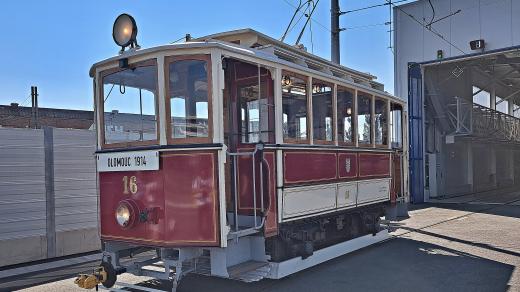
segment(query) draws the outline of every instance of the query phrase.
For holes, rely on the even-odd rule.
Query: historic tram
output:
[[[98,144],[97,159],[101,237],[103,242],[103,261],[92,275],[79,275],[75,282],[81,287],[113,286],[119,273],[130,273],[173,281],[174,290],[182,275],[192,272],[247,281],[282,277],[386,238],[388,232],[379,227],[385,206],[406,196],[406,119],[405,102],[385,92],[374,76],[338,65],[249,29],[221,33],[197,39],[187,38],[184,43],[141,49],[135,39],[137,29],[134,19],[124,13],[114,23],[114,40],[123,48],[118,56],[96,63],[89,71],[94,83]],[[143,261],[121,260],[146,251],[156,255]],[[153,263],[161,263],[161,270],[146,268]]]

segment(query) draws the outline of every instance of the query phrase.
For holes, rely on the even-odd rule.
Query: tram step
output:
[[[269,263],[265,262],[253,261],[248,261],[228,268],[228,273],[230,278],[233,279],[242,281],[247,282],[251,282],[258,281],[264,278],[268,275],[270,271],[270,267]]]

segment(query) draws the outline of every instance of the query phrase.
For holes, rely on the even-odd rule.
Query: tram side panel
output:
[[[326,151],[313,151],[285,150],[283,156],[283,171],[284,183],[282,221],[309,216],[314,214],[388,201],[390,197],[390,186],[391,168],[390,153],[372,152],[368,153],[362,152]]]
[[[162,152],[160,158],[160,169],[156,171],[99,172],[100,188],[100,202],[101,234],[102,240],[120,241],[151,246],[166,247],[193,246],[219,246],[218,186],[217,179],[218,175],[217,156],[217,151],[204,152],[194,151]],[[128,202],[135,210],[133,221],[128,227],[121,228],[113,217],[121,201]]]

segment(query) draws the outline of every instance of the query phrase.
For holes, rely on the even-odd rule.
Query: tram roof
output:
[[[349,83],[354,83],[361,87],[368,88],[388,97],[397,98],[384,91],[384,85],[375,81],[377,77],[368,73],[361,72],[335,63],[310,53],[301,48],[289,45],[252,29],[248,28],[219,33],[193,39],[192,41],[181,43],[164,45],[143,49],[127,51],[120,55],[103,60],[94,64],[90,70],[90,77],[94,76],[96,68],[120,59],[178,49],[215,48],[219,48],[248,56],[252,56],[272,62],[277,63],[292,63],[298,67],[302,67],[317,71],[328,76],[341,79]]]

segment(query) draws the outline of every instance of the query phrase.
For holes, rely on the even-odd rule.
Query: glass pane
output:
[[[267,85],[265,81],[261,82],[260,98],[259,100],[258,84],[252,85],[238,87],[238,95],[240,107],[240,123],[241,121],[240,129],[241,143],[256,143],[260,141],[269,142],[269,108],[267,96]]]
[[[157,134],[156,103],[157,85],[157,66],[151,65],[122,70],[108,75],[103,78],[103,90],[105,135],[104,139],[107,144],[142,141],[157,140]]]
[[[402,113],[402,106],[397,104],[392,103],[391,106],[391,116],[390,114],[391,132],[392,136],[391,140],[391,144],[392,148],[402,148]]]
[[[363,93],[358,93],[358,112],[357,116],[358,128],[358,138],[359,144],[372,144],[371,135],[372,126],[371,123],[371,114],[372,100],[370,95]]]
[[[387,106],[387,101],[375,98],[375,145],[388,145],[388,129]]]
[[[352,117],[354,110],[353,100],[354,94],[351,90],[345,89],[347,88],[338,87],[337,92],[337,117],[338,137],[338,141],[341,142],[353,143],[353,135],[354,131],[353,126],[353,121]]]
[[[505,100],[498,96],[496,96],[496,110],[506,114],[508,114],[509,102],[508,100]]]
[[[284,75],[282,78],[282,98],[284,119],[283,128],[283,132],[284,138],[288,138],[298,140],[307,140],[307,80],[292,76]]]
[[[472,87],[473,91],[473,102],[482,106],[490,108],[490,93],[484,90],[482,90],[478,87],[474,86]]]
[[[332,95],[332,88],[330,85],[317,80],[313,80],[312,87],[312,99],[313,109],[312,113],[313,119],[313,138],[317,140],[333,141],[333,131],[332,120],[333,116]]]
[[[514,103],[513,110],[513,116],[517,118],[520,118],[520,106],[519,106],[515,104]]]
[[[209,137],[208,115],[209,111],[208,106],[208,95],[207,62],[202,60],[183,60],[170,63],[169,68],[169,91],[172,131],[172,138],[179,138],[204,137]]]

